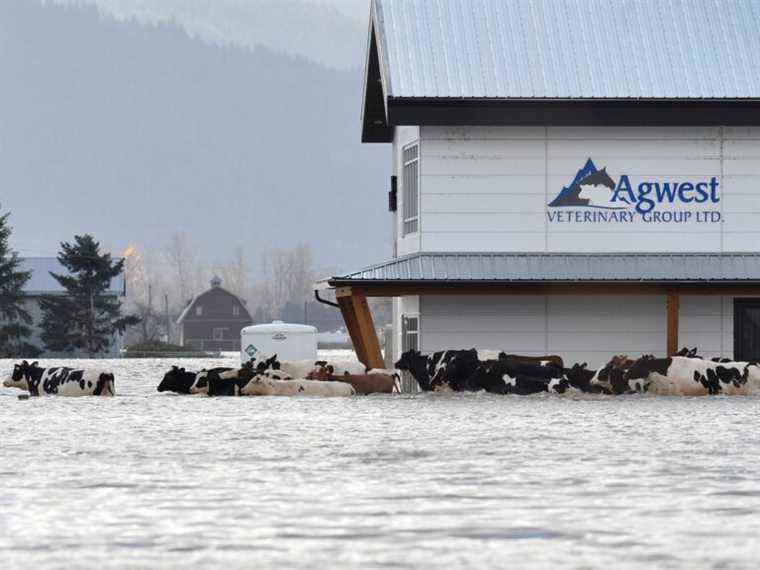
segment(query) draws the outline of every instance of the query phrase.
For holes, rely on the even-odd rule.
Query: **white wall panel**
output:
[[[480,296],[431,296],[419,298],[423,351],[432,351],[457,348],[473,348],[507,351],[529,355],[560,354],[568,363],[587,362],[593,367],[604,365],[613,354],[625,353],[634,356],[648,353],[663,355],[666,342],[666,299],[662,296],[504,296],[484,295]],[[733,297],[682,296],[680,306],[680,346],[697,347],[704,357],[733,356]],[[418,309],[416,297],[408,309]]]
[[[543,191],[540,195],[534,194],[488,194],[478,195],[456,194],[426,194],[422,196],[422,211],[428,214],[451,214],[460,215],[464,213],[485,214],[512,214],[524,212],[534,214],[544,206],[545,202]],[[540,225],[543,226],[543,216],[540,214]],[[477,216],[470,219],[478,220]],[[426,222],[431,217],[427,215]]]
[[[666,251],[671,252],[721,252],[720,233],[655,232],[651,230],[635,236],[622,234],[613,230],[604,231],[588,232],[552,231],[548,237],[548,251],[561,252],[573,251],[590,252],[607,252],[612,251],[625,253]],[[747,234],[737,234],[737,241],[743,245],[747,238]]]
[[[444,126],[440,127],[430,126],[421,127],[422,136],[427,140],[503,140],[526,139],[544,139],[546,134],[546,127],[511,127],[507,128],[501,127],[470,127],[466,126],[456,127],[450,127]]]
[[[686,140],[696,138],[718,138],[720,134],[720,127],[584,127],[571,126],[567,127],[548,127],[548,135],[550,139],[570,139],[574,140],[613,139],[629,140],[642,139],[656,140],[667,139],[681,139]]]
[[[399,254],[417,251],[649,251],[750,251],[760,249],[751,213],[760,212],[760,128],[645,127],[533,128],[491,127],[423,127],[421,132],[421,235],[399,239]],[[659,203],[657,211],[724,212],[726,222],[706,223],[692,219],[685,223],[646,223],[637,217],[634,223],[600,222],[566,223],[548,220],[547,211],[562,212],[569,209],[546,207],[572,179],[590,157],[599,169],[605,167],[615,183],[626,173],[635,187],[640,181],[681,182],[709,181],[715,175],[721,182],[721,203],[694,205]],[[397,145],[416,135],[417,131],[403,131]],[[575,210],[593,211],[597,209],[580,207]]]
[[[493,251],[530,251],[534,252],[545,251],[546,236],[542,226],[534,231],[528,232],[491,232],[469,233],[435,232],[423,232],[421,247],[421,251],[451,251],[470,252]]]
[[[454,213],[428,213],[425,217],[424,232],[487,232],[492,229],[511,232],[534,231],[543,227],[544,223],[544,216],[539,212],[518,212],[509,213],[501,212],[494,213],[486,212],[475,215],[465,215]]]
[[[522,157],[455,157],[423,156],[421,162],[421,170],[423,177],[433,175],[455,176],[496,175],[543,175],[545,170],[545,160],[543,156],[534,158]],[[423,193],[425,183],[423,179]]]
[[[425,185],[423,195],[450,194],[471,196],[477,200],[486,195],[496,195],[529,194],[544,196],[546,191],[546,178],[544,172],[532,175],[512,175],[508,174],[491,176],[479,174],[467,176],[426,176],[424,180]],[[543,208],[545,202],[541,202],[539,207]]]

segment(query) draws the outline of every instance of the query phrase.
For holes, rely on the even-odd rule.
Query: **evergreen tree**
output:
[[[110,254],[100,252],[100,244],[91,235],[75,236],[74,244],[63,242],[57,259],[68,271],[70,275],[51,274],[66,291],[65,295],[45,297],[41,303],[43,316],[41,337],[47,349],[56,352],[69,352],[80,350],[92,356],[109,350],[114,334],[124,332],[125,328],[138,323],[139,318],[121,315],[121,302],[112,294],[107,294],[112,280],[123,272],[124,260],[114,262]]]
[[[6,358],[19,357],[36,357],[39,353],[39,349],[27,343],[25,339],[31,334],[31,327],[32,319],[29,313],[24,307],[22,290],[31,277],[31,272],[20,270],[21,261],[17,253],[10,248],[9,241],[12,231],[8,221],[10,213],[0,214],[0,357]]]

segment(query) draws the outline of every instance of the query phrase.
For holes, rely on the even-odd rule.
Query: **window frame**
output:
[[[419,140],[403,146],[401,158],[402,181],[401,236],[403,237],[419,233],[420,221],[420,185],[421,180],[420,169],[421,145]]]
[[[229,331],[229,327],[213,327],[212,330],[212,340],[215,341],[223,341],[225,340],[224,335],[225,331]],[[220,333],[218,337],[217,336],[217,332],[219,332]]]
[[[195,316],[200,317],[204,316],[203,315],[203,306],[201,305],[196,305],[195,310]]]

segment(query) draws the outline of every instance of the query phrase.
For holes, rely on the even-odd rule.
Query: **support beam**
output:
[[[666,295],[676,288],[681,295],[760,296],[760,283],[690,284],[691,283],[677,284],[611,282],[603,283],[587,282],[565,283],[542,282],[530,283],[507,283],[503,282],[483,283],[450,282],[444,283],[433,283],[395,282],[391,281],[384,283],[345,284],[339,282],[330,282],[335,287],[350,287],[361,290],[366,297],[392,297],[422,295]]]
[[[343,287],[336,290],[336,297],[347,328],[359,360],[370,369],[384,368],[384,362],[376,330],[365,294],[361,291],[347,287]]]
[[[674,291],[669,291],[667,297],[667,356],[673,356],[679,349],[679,309],[680,301],[679,294]]]

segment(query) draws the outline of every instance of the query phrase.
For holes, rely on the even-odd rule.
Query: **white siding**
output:
[[[678,127],[521,128],[507,127],[398,127],[394,139],[396,174],[400,176],[400,153],[403,146],[419,138],[421,142],[420,233],[402,238],[400,224],[395,223],[398,255],[420,251],[738,251],[752,251],[760,248],[760,224],[756,222],[760,207],[760,128]],[[719,178],[721,202],[709,207],[722,212],[724,223],[717,223],[651,224],[638,220],[629,224],[605,223],[584,224],[548,222],[547,206],[591,156],[598,168],[606,167],[614,180],[627,173],[634,183],[637,177],[677,181],[708,179],[713,176]],[[661,205],[657,209],[664,211],[677,207]]]
[[[421,250],[420,249],[420,238],[421,234],[419,232],[403,236],[403,213],[404,209],[403,198],[404,194],[403,183],[403,147],[420,139],[420,129],[417,127],[397,127],[395,131],[393,148],[394,174],[397,178],[398,182],[398,192],[397,196],[398,200],[397,211],[394,216],[395,249],[396,255],[401,256]],[[421,226],[421,215],[419,223]]]
[[[460,348],[474,348],[531,355],[560,354],[569,364],[586,361],[592,368],[604,364],[615,354],[639,355],[648,353],[663,355],[666,343],[666,301],[664,296],[501,296],[485,295],[481,296],[432,296],[419,298],[421,325],[421,347],[424,352]],[[685,296],[681,298],[680,346],[698,347],[705,357],[723,356],[733,357],[733,298]]]

